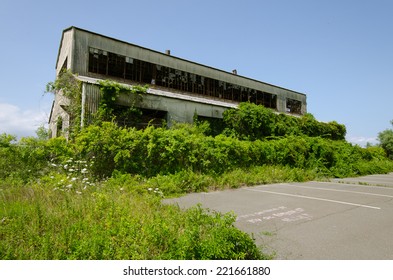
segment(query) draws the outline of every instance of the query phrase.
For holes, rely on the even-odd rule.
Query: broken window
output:
[[[89,72],[106,75],[107,73],[108,63],[108,59],[107,52],[94,48],[90,48],[89,51]]]
[[[301,101],[296,100],[287,98],[286,103],[286,108],[287,112],[295,114],[301,114],[301,108],[302,104]]]
[[[116,77],[124,78],[125,70],[125,57],[109,52],[108,53],[108,75]]]
[[[130,110],[130,107],[121,105],[117,105],[114,110],[115,120],[118,125],[125,127],[135,127],[139,129],[143,129],[150,125],[157,127],[161,127],[166,123],[167,117],[167,112],[158,110],[148,109],[143,109],[139,108],[135,110]]]
[[[172,68],[159,65],[129,57],[124,56],[91,47],[89,49],[89,64],[88,66],[89,72],[117,77],[144,84],[153,84],[159,86],[192,93],[238,102],[251,102],[256,104],[260,104],[266,107],[276,109],[277,107],[277,96],[273,94],[263,92],[242,86],[206,77]],[[293,113],[300,113],[301,106],[301,102],[292,99],[287,102],[287,108]]]

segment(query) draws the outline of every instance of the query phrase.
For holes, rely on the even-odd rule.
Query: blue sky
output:
[[[34,135],[37,127],[47,122],[53,96],[44,93],[47,82],[55,80],[55,66],[62,30],[70,26],[75,26],[159,51],[170,49],[172,55],[228,71],[237,68],[238,74],[307,94],[308,111],[321,121],[336,121],[347,126],[347,140],[363,145],[368,141],[374,143],[379,132],[391,128],[393,96],[393,1],[372,0],[368,1],[336,0],[322,1],[308,0],[204,1],[169,0],[117,1],[41,1],[1,0],[0,5],[0,52],[1,56],[0,79],[0,131],[20,136]]]

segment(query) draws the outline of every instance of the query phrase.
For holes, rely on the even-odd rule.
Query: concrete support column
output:
[[[278,112],[286,112],[286,96],[284,95],[278,95],[277,98],[277,108]]]

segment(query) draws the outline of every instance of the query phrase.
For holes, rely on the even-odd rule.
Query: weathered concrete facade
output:
[[[149,89],[140,106],[145,109],[162,111],[166,113],[166,120],[169,125],[173,122],[192,122],[195,114],[199,116],[215,118],[222,118],[222,114],[226,109],[236,107],[238,103],[247,101],[269,107],[279,112],[298,114],[304,114],[307,110],[305,94],[297,92],[244,77],[231,72],[227,72],[169,55],[74,27],[63,30],[56,66],[57,76],[62,69],[70,69],[82,82],[82,121],[90,117],[98,108],[100,93],[96,84],[103,79],[110,79],[129,85],[137,84],[144,85],[149,84]],[[69,120],[64,107],[68,104],[66,99],[60,93],[56,95],[49,122],[52,135],[58,135],[58,129],[66,130]],[[60,118],[62,122],[62,126],[57,125]],[[123,103],[120,98],[118,103]]]

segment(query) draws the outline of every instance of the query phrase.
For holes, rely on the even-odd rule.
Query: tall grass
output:
[[[197,207],[182,212],[177,206],[165,205],[160,204],[161,194],[147,189],[143,195],[135,193],[132,187],[127,188],[104,182],[81,192],[75,189],[54,189],[46,184],[37,183],[27,186],[11,186],[2,182],[0,190],[0,259],[159,259],[259,259],[268,257],[260,252],[250,237],[233,226],[235,219],[234,215],[216,213]]]

